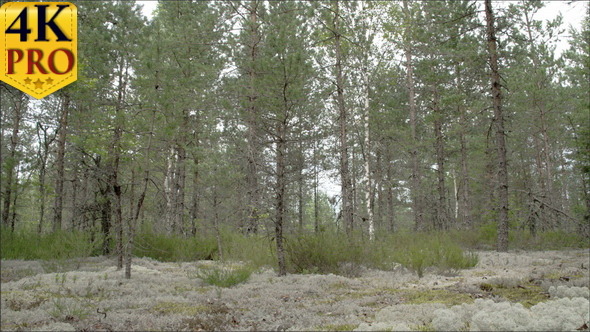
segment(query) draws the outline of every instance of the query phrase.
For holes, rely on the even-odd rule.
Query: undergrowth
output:
[[[235,267],[228,265],[218,267],[214,267],[207,269],[200,269],[196,276],[204,281],[206,284],[219,287],[229,288],[248,280],[254,270],[251,266],[245,266]]]
[[[60,231],[44,234],[38,234],[34,231],[16,230],[13,232],[9,229],[3,227],[0,231],[0,251],[2,259],[46,260],[51,260],[68,259],[82,257],[89,257],[97,254],[98,246],[97,242],[91,240],[91,234],[84,232],[75,230],[67,231]]]
[[[384,270],[391,270],[401,265],[421,276],[430,269],[454,270],[472,267],[477,264],[477,256],[468,250],[475,249],[491,249],[495,247],[496,232],[495,225],[487,224],[473,230],[438,232],[417,232],[402,231],[392,234],[379,234],[373,242],[359,233],[349,236],[335,231],[307,232],[287,235],[284,242],[287,266],[289,273],[333,273],[352,277],[360,275],[363,268],[376,268]],[[99,255],[101,240],[92,240],[90,233],[79,231],[63,231],[38,235],[35,231],[17,230],[13,232],[3,227],[1,231],[0,254],[1,259],[18,259],[52,261]],[[218,242],[213,234],[201,234],[195,237],[189,236],[160,234],[147,227],[138,230],[135,240],[134,256],[147,257],[162,261],[220,260]],[[224,261],[240,261],[255,269],[264,266],[276,267],[276,249],[272,238],[261,234],[247,235],[222,229],[221,240]],[[535,238],[526,231],[512,230],[510,234],[510,249],[539,249],[588,248],[588,240],[576,234],[557,231],[539,233]],[[213,272],[210,278],[224,279],[224,271]]]

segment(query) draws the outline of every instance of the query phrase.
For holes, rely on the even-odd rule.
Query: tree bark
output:
[[[459,211],[460,224],[465,227],[469,228],[472,226],[471,213],[469,183],[469,173],[467,149],[466,130],[468,124],[466,120],[465,109],[459,106],[460,122],[459,141],[460,139],[460,167],[461,171],[460,176],[457,199],[458,203]]]
[[[279,272],[279,276],[283,276],[286,275],[286,269],[283,242],[283,230],[285,214],[286,171],[286,163],[285,159],[286,147],[286,119],[283,119],[279,124],[277,129],[276,166],[276,179],[275,224],[275,236],[277,248],[277,253]]]
[[[55,197],[54,206],[53,231],[61,230],[62,226],[63,200],[64,193],[65,171],[64,164],[65,166],[65,152],[68,124],[68,119],[70,104],[70,95],[66,93],[62,95],[62,106],[59,124],[57,145],[56,168]]]
[[[336,87],[337,91],[336,100],[338,109],[339,117],[338,121],[339,125],[339,142],[340,164],[341,196],[341,213],[344,226],[347,235],[352,235],[354,210],[353,205],[353,199],[352,184],[350,176],[348,149],[348,135],[347,130],[348,114],[345,103],[344,94],[344,82],[342,58],[341,39],[342,37],[339,24],[340,16],[340,4],[338,0],[333,2],[333,7],[334,17],[332,23],[332,32],[334,35],[334,41],[336,61],[335,65],[336,75]]]
[[[502,105],[502,97],[501,84],[499,72],[498,59],[497,41],[495,33],[495,27],[494,18],[491,0],[485,0],[485,9],[487,32],[487,43],[489,55],[489,63],[491,71],[491,90],[494,114],[496,154],[497,160],[498,223],[497,246],[498,251],[508,251],[508,214],[509,210],[508,201],[508,184],[507,163],[506,140],[506,135],[504,127],[504,117]]]
[[[249,9],[249,22],[248,31],[250,35],[250,40],[246,47],[249,59],[249,67],[247,68],[248,82],[247,111],[246,117],[248,126],[247,133],[248,149],[247,160],[248,164],[247,173],[248,197],[248,219],[246,223],[246,233],[257,233],[259,224],[261,211],[260,207],[261,201],[261,192],[258,167],[261,158],[260,153],[259,135],[257,126],[258,114],[259,113],[257,103],[258,96],[256,63],[258,59],[259,45],[261,38],[259,34],[258,11],[259,1],[255,0],[251,0]]]
[[[435,229],[440,230],[448,229],[449,223],[449,217],[447,203],[445,179],[445,160],[444,139],[442,126],[443,120],[443,114],[439,104],[439,96],[435,86],[433,93],[434,99],[433,103],[434,121],[435,145],[437,169],[437,186],[438,198],[436,206],[436,214]]]
[[[16,194],[16,182],[17,182],[15,169],[17,164],[17,147],[19,138],[20,126],[22,120],[23,106],[23,98],[21,93],[17,92],[15,97],[17,98],[15,101],[14,114],[12,126],[12,133],[10,137],[9,157],[3,160],[6,164],[6,178],[3,201],[2,222],[4,226],[14,225],[14,220],[12,220],[11,208],[12,196]],[[13,211],[16,207],[12,204]]]
[[[371,153],[370,128],[370,98],[369,100],[370,87],[368,67],[368,54],[365,55],[363,70],[364,82],[363,81],[364,99],[364,129],[365,133],[364,142],[364,173],[365,195],[365,202],[367,213],[367,218],[369,238],[373,242],[375,235],[374,214],[372,201],[373,197],[373,193],[371,179],[370,157]]]
[[[37,231],[38,235],[42,233],[45,216],[46,190],[46,181],[47,161],[49,157],[51,143],[55,140],[55,135],[49,137],[48,128],[44,127],[39,121],[37,124],[37,135],[40,143],[38,155],[39,161],[39,184],[38,188],[39,192],[39,221]]]
[[[150,174],[149,164],[152,141],[154,121],[156,111],[153,112],[152,125],[149,135],[144,167],[143,187],[141,193],[138,198],[136,207],[130,219],[129,220],[127,237],[128,241],[126,246],[125,259],[125,279],[131,279],[131,269],[134,246],[134,241],[136,230],[137,222],[140,216],[140,212],[143,206],[147,191]]]
[[[408,92],[411,138],[411,149],[410,153],[411,159],[411,187],[412,207],[414,218],[414,230],[424,230],[424,214],[420,190],[421,186],[421,175],[418,154],[417,123],[417,109],[416,105],[414,77],[413,71],[411,39],[410,35],[412,27],[412,19],[409,7],[408,0],[403,1],[405,25],[404,48],[406,72],[406,81]]]

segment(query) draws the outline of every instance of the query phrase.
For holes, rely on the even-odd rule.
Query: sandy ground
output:
[[[334,275],[290,275],[279,278],[271,269],[262,269],[254,273],[248,281],[231,288],[220,288],[208,285],[196,276],[198,271],[218,267],[220,263],[208,261],[181,263],[164,263],[148,259],[134,259],[132,280],[124,279],[123,272],[115,269],[113,260],[101,257],[59,262],[5,260],[1,261],[1,330],[54,330],[58,331],[131,330],[341,330],[434,330],[435,311],[463,303],[472,303],[477,299],[490,299],[496,302],[521,303],[526,309],[540,302],[551,301],[550,287],[563,286],[581,292],[587,304],[589,281],[590,249],[560,251],[517,251],[506,253],[478,251],[479,263],[475,268],[458,271],[427,270],[423,278],[400,266],[390,271],[372,270],[361,268],[360,277],[350,278]],[[585,319],[572,318],[571,326],[584,327]]]

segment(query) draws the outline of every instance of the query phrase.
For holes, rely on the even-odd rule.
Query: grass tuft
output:
[[[244,266],[235,268],[228,265],[220,267],[214,267],[206,269],[200,269],[196,276],[203,280],[206,284],[225,288],[229,288],[241,283],[246,282],[250,277],[253,271],[253,269],[249,266]]]

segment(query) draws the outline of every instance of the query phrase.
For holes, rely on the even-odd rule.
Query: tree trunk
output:
[[[352,184],[350,176],[348,149],[348,135],[347,130],[348,114],[345,103],[344,94],[344,81],[342,65],[342,61],[341,38],[339,22],[340,18],[340,5],[339,1],[333,1],[334,11],[334,16],[332,30],[333,35],[334,33],[336,64],[335,62],[336,78],[336,84],[337,94],[336,99],[339,115],[338,124],[339,122],[339,140],[340,162],[341,198],[342,202],[341,213],[345,230],[348,235],[352,235],[353,225],[353,218],[354,212],[353,205]]]
[[[297,152],[298,156],[298,162],[297,166],[298,172],[298,191],[297,195],[298,207],[298,218],[299,232],[303,231],[304,225],[304,189],[305,181],[303,172],[305,165],[305,158],[303,148],[303,141],[301,136],[301,130],[299,130],[298,145],[299,151]]]
[[[18,164],[16,155],[23,110],[23,98],[21,94],[17,92],[17,100],[15,101],[14,114],[12,126],[12,132],[10,139],[9,156],[4,161],[6,165],[2,164],[3,167],[6,167],[6,178],[3,201],[2,221],[3,225],[7,227],[10,225],[14,224],[11,213],[11,208],[12,196],[16,194],[16,182],[17,182],[15,169],[17,164]],[[12,209],[16,208],[13,204]]]
[[[504,118],[502,106],[502,99],[501,84],[498,65],[498,61],[497,40],[495,34],[495,27],[494,18],[491,0],[485,0],[485,8],[487,32],[487,43],[489,55],[489,63],[491,71],[491,87],[494,115],[496,152],[497,158],[497,179],[498,185],[497,189],[498,195],[498,228],[497,251],[508,251],[508,214],[509,210],[508,201],[508,184],[507,163],[506,140],[506,135],[504,127]]]
[[[319,179],[319,175],[317,149],[317,141],[314,142],[313,154],[314,162],[313,160],[314,170],[314,232],[317,233],[319,232],[319,206],[318,195]]]
[[[449,219],[447,203],[445,179],[445,160],[444,139],[442,126],[443,120],[443,113],[439,105],[439,98],[437,88],[433,87],[433,93],[434,99],[433,103],[434,121],[435,145],[437,169],[437,186],[438,198],[436,206],[436,210],[435,229],[440,230],[444,230],[448,228],[449,224]]]
[[[408,3],[408,0],[404,0],[403,3],[405,15],[404,14],[405,22],[404,51],[406,62],[405,61],[406,71],[406,82],[408,91],[411,137],[411,149],[410,153],[411,157],[411,187],[412,207],[414,218],[414,230],[424,230],[424,225],[423,210],[420,190],[421,186],[421,175],[418,154],[417,123],[417,110],[415,96],[415,89],[413,69],[411,39],[410,35],[412,27],[412,19]]]
[[[248,163],[247,174],[248,196],[248,219],[246,223],[246,233],[257,233],[260,217],[261,191],[259,177],[258,164],[261,158],[260,151],[259,136],[257,124],[258,116],[258,112],[257,101],[259,93],[257,87],[257,73],[256,64],[258,57],[259,44],[261,39],[259,35],[258,10],[260,3],[256,0],[251,0],[249,11],[249,28],[250,39],[249,43],[246,47],[248,54],[250,65],[247,69],[248,79],[247,113],[246,116],[248,129],[247,130],[248,152],[247,159]]]
[[[364,142],[364,173],[365,195],[365,201],[367,213],[367,218],[369,237],[370,241],[374,240],[375,235],[374,214],[372,200],[373,196],[371,178],[370,158],[371,152],[370,129],[370,105],[369,94],[370,86],[368,68],[368,55],[366,55],[365,62],[363,67],[364,85],[363,89],[364,91],[364,129],[365,133]]]
[[[152,140],[154,120],[156,112],[154,110],[152,121],[151,120],[152,125],[149,136],[145,160],[144,168],[143,187],[140,195],[138,198],[135,210],[132,216],[129,220],[127,238],[127,243],[125,255],[125,279],[131,279],[131,272],[132,258],[134,247],[134,241],[137,224],[147,191],[150,174],[149,164]]]
[[[459,211],[460,224],[465,227],[470,228],[472,227],[471,214],[469,184],[469,173],[467,149],[466,130],[468,126],[466,119],[465,109],[459,106],[460,122],[459,141],[460,139],[460,167],[461,171],[460,176],[457,199],[458,203]]]
[[[276,179],[275,224],[275,236],[277,248],[277,253],[279,272],[279,276],[283,276],[286,275],[286,269],[283,242],[283,230],[285,214],[286,171],[286,163],[285,159],[286,147],[286,118],[281,121],[283,122],[278,125],[277,131],[278,135],[277,139],[276,166]]]
[[[195,152],[195,156],[193,158],[194,163],[193,180],[193,185],[192,202],[190,211],[191,227],[191,234],[193,237],[196,236],[197,230],[197,222],[199,215],[200,206],[199,183],[200,178],[199,169],[199,159]]]
[[[551,152],[550,139],[548,134],[546,114],[547,114],[547,108],[543,95],[546,87],[539,75],[539,69],[540,65],[538,56],[533,47],[533,39],[531,27],[532,23],[527,11],[525,11],[525,21],[528,37],[528,43],[532,50],[531,55],[532,60],[536,91],[532,92],[532,107],[538,111],[538,122],[540,142],[536,132],[532,133],[535,140],[535,151],[537,151],[535,156],[539,177],[539,183],[541,194],[549,204],[554,204],[560,200],[554,199],[557,193],[553,189],[553,176],[552,172],[553,164],[551,156]],[[554,218],[546,213],[540,213],[541,227],[545,229],[550,228],[554,225]]]
[[[66,93],[62,95],[62,108],[59,123],[57,146],[56,167],[55,199],[54,206],[53,231],[61,230],[62,226],[62,220],[63,206],[65,167],[64,169],[65,161],[65,152],[68,123],[68,118],[70,105],[70,96]]]
[[[119,169],[122,150],[121,142],[122,138],[124,121],[123,108],[124,93],[127,83],[126,77],[127,73],[126,65],[122,62],[119,66],[118,80],[117,103],[115,109],[115,117],[114,122],[113,135],[109,152],[110,168],[109,185],[111,188],[110,196],[116,234],[117,269],[123,269],[124,255],[123,236],[124,232],[122,206],[122,189],[119,180]]]

